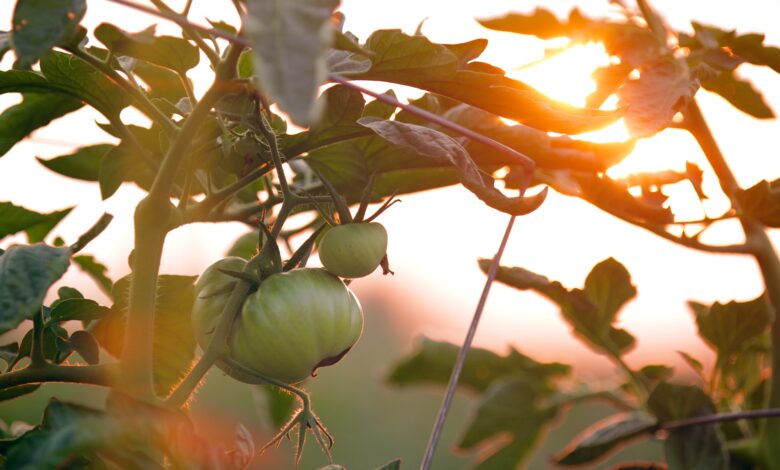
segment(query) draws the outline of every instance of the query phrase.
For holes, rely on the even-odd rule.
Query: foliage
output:
[[[487,28],[548,39],[568,37],[571,43],[602,42],[612,61],[594,72],[597,88],[584,109],[557,102],[479,58],[488,44],[484,38],[457,44],[437,44],[422,34],[380,29],[363,40],[344,30],[337,0],[234,1],[243,24],[212,23],[211,29],[188,23],[189,2],[181,15],[157,0],[152,7],[134,6],[178,23],[181,35],[160,37],[153,26],[132,34],[108,22],[88,33],[80,24],[86,10],[85,1],[16,0],[11,32],[0,32],[0,57],[13,50],[14,68],[0,71],[0,94],[15,93],[22,100],[0,113],[0,156],[48,123],[88,105],[103,116],[99,126],[115,143],[87,143],[67,154],[38,162],[53,173],[98,185],[103,199],[110,198],[124,182],[133,182],[147,194],[135,209],[135,248],[129,255],[132,274],[114,281],[97,257],[79,252],[104,230],[111,216],[105,216],[70,245],[52,233],[73,208],[44,213],[0,201],[0,238],[24,233],[28,241],[0,249],[0,333],[15,332],[21,340],[0,346],[0,402],[32,393],[49,381],[88,384],[110,389],[105,408],[93,409],[52,399],[39,424],[22,433],[3,432],[0,447],[3,468],[246,468],[255,454],[253,435],[239,424],[227,450],[198,436],[185,407],[205,375],[214,366],[267,397],[271,422],[281,430],[263,449],[296,432],[297,459],[310,435],[332,463],[332,439],[300,381],[314,369],[335,364],[351,347],[360,327],[354,324],[347,342],[291,373],[285,346],[301,353],[320,345],[317,338],[338,335],[343,326],[307,317],[313,307],[282,315],[258,315],[254,326],[240,316],[246,300],[258,298],[280,279],[297,279],[307,272],[328,277],[356,310],[361,309],[346,284],[322,270],[301,271],[331,225],[370,222],[395,202],[394,196],[458,184],[493,209],[516,217],[540,210],[549,189],[580,198],[621,219],[683,246],[710,252],[753,255],[765,280],[766,294],[746,302],[690,303],[699,335],[717,356],[709,371],[697,357],[679,353],[700,379],[694,386],[672,382],[673,369],[661,363],[635,368],[624,360],[637,338],[619,326],[619,313],[638,293],[627,268],[611,257],[595,265],[580,287],[570,288],[530,270],[479,260],[489,280],[538,293],[556,305],[578,341],[613,362],[623,374],[619,383],[596,390],[573,375],[567,364],[540,362],[512,348],[506,355],[424,339],[417,352],[397,362],[387,378],[395,386],[452,384],[471,393],[474,413],[455,445],[459,451],[476,453],[475,468],[502,469],[520,467],[573,404],[604,399],[616,413],[588,427],[552,460],[559,466],[591,465],[637,439],[662,438],[669,469],[780,468],[780,423],[745,419],[779,415],[780,385],[772,376],[779,366],[780,263],[765,228],[780,227],[777,180],[740,188],[695,102],[701,88],[717,93],[742,112],[764,120],[775,116],[759,91],[736,72],[745,62],[780,72],[780,49],[764,44],[763,34],[741,34],[693,22],[692,33],[672,32],[644,0],[637,1],[638,11],[618,1],[619,18],[591,19],[575,9],[563,20],[544,9],[479,21]],[[721,217],[704,220],[696,236],[677,235],[678,218],[666,204],[665,187],[686,182],[700,200],[704,170],[689,162],[684,172],[667,171],[613,179],[605,172],[630,154],[636,142],[673,126],[688,130],[698,141],[733,207]],[[202,290],[192,276],[160,273],[160,259],[168,231],[195,222],[241,222],[251,228],[228,254],[242,257],[239,270],[218,269],[219,284]],[[263,308],[277,313],[301,299],[323,309],[333,303],[301,280],[278,296],[262,295]],[[66,286],[46,295],[73,263],[92,279],[113,301],[108,307]],[[712,246],[699,238],[709,226],[736,217],[746,233],[742,245]],[[627,142],[595,143],[569,137],[608,126],[622,117],[633,136]],[[413,87],[424,94],[409,103],[400,102],[392,89],[376,95],[354,82],[364,80]],[[205,57],[215,81],[198,97],[189,76]],[[207,331],[192,331],[193,304],[216,309]],[[383,233],[368,264],[390,274]],[[148,117],[148,126],[130,125],[122,114],[129,106]],[[242,358],[233,338],[255,352],[272,346],[260,360]],[[310,217],[302,228],[287,223],[291,213]],[[664,463],[627,463],[617,468],[662,468]],[[374,215],[366,217],[368,203],[383,203]],[[615,95],[620,109],[600,109]],[[278,241],[289,247],[290,258],[283,261]],[[361,251],[341,245],[339,256]],[[379,468],[399,469],[395,459]]]

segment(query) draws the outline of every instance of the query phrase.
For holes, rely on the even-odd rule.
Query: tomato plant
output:
[[[593,75],[598,86],[583,108],[559,103],[480,58],[488,43],[483,38],[456,44],[435,43],[419,31],[377,30],[362,39],[347,31],[338,0],[225,1],[237,21],[212,21],[208,27],[191,18],[192,0],[177,11],[162,0],[148,4],[110,0],[179,27],[174,35],[157,34],[153,26],[133,34],[110,22],[87,28],[85,0],[15,0],[9,30],[0,32],[0,72],[0,92],[22,99],[0,113],[0,157],[36,130],[85,107],[92,109],[106,141],[88,143],[40,164],[61,176],[97,184],[102,200],[111,198],[125,182],[135,184],[144,194],[134,211],[130,274],[114,281],[99,256],[83,253],[114,219],[107,213],[77,237],[58,237],[58,225],[74,207],[44,213],[0,201],[0,237],[15,236],[0,249],[0,332],[8,343],[1,345],[0,401],[20,399],[53,382],[106,388],[105,403],[49,402],[38,425],[0,427],[0,464],[6,468],[246,468],[256,455],[294,433],[296,463],[310,435],[334,469],[333,438],[315,410],[305,379],[321,367],[335,364],[358,341],[364,322],[359,300],[339,277],[358,278],[387,265],[387,230],[374,220],[401,195],[456,185],[510,219],[496,256],[479,262],[488,279],[463,345],[424,341],[418,352],[394,365],[388,381],[398,386],[423,383],[448,386],[420,467],[429,470],[457,388],[470,390],[476,401],[471,420],[456,447],[475,452],[479,469],[521,467],[553,424],[582,402],[604,400],[615,414],[590,426],[553,460],[560,466],[592,465],[635,440],[661,438],[665,461],[641,463],[642,468],[701,469],[758,468],[780,470],[780,316],[780,263],[767,232],[780,226],[778,180],[741,187],[695,99],[701,87],[720,95],[744,113],[763,120],[775,117],[764,97],[736,71],[744,63],[780,71],[780,51],[759,34],[743,34],[693,22],[689,31],[673,31],[645,0],[613,2],[616,16],[592,19],[576,9],[563,19],[544,9],[479,20],[485,28],[548,39],[568,36],[571,45],[599,41],[611,59]],[[541,210],[549,190],[581,199],[622,220],[682,246],[709,253],[749,256],[756,261],[766,293],[750,301],[690,305],[698,332],[716,358],[711,367],[689,353],[681,356],[696,374],[696,382],[681,383],[664,363],[637,366],[625,358],[637,339],[618,323],[619,312],[637,293],[627,268],[611,257],[594,266],[581,287],[572,288],[520,267],[501,266],[501,257],[516,218]],[[504,356],[471,346],[492,282],[541,294],[560,308],[561,316],[584,345],[611,361],[622,373],[617,383],[596,385],[571,376],[567,364],[539,362],[515,350]],[[266,397],[279,431],[256,453],[254,434],[239,424],[234,440],[220,444],[200,435],[189,408],[209,371],[216,367]],[[230,257],[217,261],[199,276],[161,273],[161,259],[170,231],[201,222],[235,222],[249,229]],[[688,162],[685,169],[616,177],[609,170],[628,156],[638,141],[672,128],[692,135],[701,148],[707,168]],[[702,204],[704,219],[684,220],[667,203],[666,189],[680,182]],[[71,286],[55,286],[72,264],[93,279],[110,304],[89,298]],[[599,143],[569,136],[600,130],[622,118],[632,136],[624,142]],[[700,235],[727,220],[739,222],[745,240],[714,246]],[[716,178],[728,209],[716,215],[706,212],[703,178]],[[409,103],[362,86],[365,80],[416,89],[421,95]],[[315,249],[326,269],[307,266]],[[381,205],[374,215],[365,217],[369,203]],[[207,73],[211,84],[192,82]],[[381,468],[400,468],[396,459]],[[289,396],[301,405],[292,411]]]

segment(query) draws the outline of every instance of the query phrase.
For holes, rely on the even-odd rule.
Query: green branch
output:
[[[78,383],[105,386],[112,386],[115,382],[119,371],[114,363],[107,365],[72,366],[46,365],[42,367],[27,368],[0,375],[0,390],[21,385],[29,384],[54,382],[69,383]]]

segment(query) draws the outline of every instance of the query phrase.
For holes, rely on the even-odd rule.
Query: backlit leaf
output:
[[[46,160],[39,157],[38,161],[47,168],[55,172],[65,176],[80,180],[89,181],[98,181],[100,167],[103,157],[115,146],[106,144],[98,144],[79,148],[73,153]]]
[[[12,22],[13,26],[11,40],[19,62],[23,66],[29,66],[45,55],[54,46],[74,33],[86,10],[86,0],[17,0]]]
[[[113,282],[105,273],[109,270],[106,266],[99,262],[91,255],[77,255],[72,258],[72,260],[76,265],[90,276],[98,285],[105,294],[110,294]]]
[[[585,464],[601,458],[610,452],[643,434],[649,434],[658,423],[654,418],[645,414],[629,414],[627,415],[619,415],[597,422],[577,436],[571,444],[569,448],[556,458],[556,464],[565,466]]]
[[[739,353],[749,346],[752,340],[758,338],[767,331],[772,319],[772,314],[763,295],[753,300],[745,302],[731,301],[725,304],[717,302],[709,306],[694,302],[688,302],[694,314],[700,336],[724,358]]]
[[[139,34],[128,33],[109,23],[103,23],[94,30],[95,37],[116,55],[124,55],[145,61],[155,65],[171,69],[182,74],[198,65],[200,56],[198,48],[184,39],[168,36],[156,36],[148,34],[145,31]]]
[[[761,119],[770,119],[775,117],[775,114],[766,102],[760,91],[756,90],[749,81],[738,78],[733,73],[725,72],[721,72],[716,78],[704,82],[703,87],[707,90],[716,93],[724,98],[736,108],[751,116]]]
[[[0,202],[0,238],[23,231],[26,231],[29,243],[36,243],[42,241],[48,234],[64,217],[68,215],[72,208],[69,208],[49,213],[39,213],[13,204],[9,202]]]
[[[483,391],[496,381],[507,377],[522,376],[533,382],[545,383],[554,378],[568,373],[569,366],[558,363],[540,363],[512,348],[507,355],[502,356],[484,349],[472,348],[467,356],[459,383],[460,386],[476,391]],[[394,365],[387,381],[393,385],[402,386],[425,384],[433,384],[445,386],[448,382],[460,348],[455,344],[434,341],[424,338],[417,352]]]
[[[40,308],[46,293],[52,284],[64,274],[70,263],[70,250],[66,248],[56,248],[41,244],[22,246],[11,246],[0,258],[0,332],[6,332],[18,326],[23,320],[32,318]]]
[[[256,0],[247,2],[247,13],[244,18],[244,29],[253,46],[254,56],[254,71],[257,77],[257,86],[272,99],[277,102],[281,110],[289,114],[293,121],[301,125],[306,125],[316,119],[317,111],[314,106],[318,88],[325,82],[326,72],[325,57],[332,42],[333,30],[330,21],[332,13],[339,4],[339,0],[289,0],[282,2]]]
[[[575,333],[597,351],[615,355],[622,355],[634,346],[634,337],[626,331],[613,326],[618,310],[635,295],[635,288],[631,284],[629,274],[620,263],[610,258],[596,265],[589,275],[584,289],[568,289],[556,281],[551,281],[545,277],[519,267],[499,267],[495,280],[521,290],[533,289],[558,305],[564,318],[572,327]],[[488,272],[490,260],[482,259],[478,262],[483,272]]]
[[[421,156],[447,161],[453,165],[457,171],[462,184],[490,207],[514,215],[521,215],[529,213],[537,209],[546,198],[546,190],[533,197],[508,197],[495,188],[493,180],[481,172],[468,153],[457,141],[443,133],[426,127],[394,121],[376,120],[364,118],[359,122],[364,126],[368,127],[384,139],[396,145],[407,147]]]
[[[737,192],[735,196],[742,210],[749,215],[769,227],[780,228],[780,180],[775,180],[771,182],[763,180],[755,185],[747,189]]]
[[[0,156],[4,155],[17,143],[30,135],[34,131],[47,125],[52,121],[82,107],[83,103],[78,99],[66,95],[55,93],[23,93],[21,103],[6,108],[0,115]]]

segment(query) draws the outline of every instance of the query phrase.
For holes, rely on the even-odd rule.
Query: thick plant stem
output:
[[[746,243],[757,263],[765,283],[766,297],[773,314],[771,329],[772,349],[772,373],[767,406],[771,408],[780,408],[780,346],[780,260],[763,226],[748,216],[740,213],[740,208],[735,196],[740,189],[735,177],[725,160],[695,100],[687,108],[685,114],[685,125],[696,139],[706,156],[718,178],[724,193],[729,197],[737,211],[746,239]],[[759,446],[763,453],[765,467],[771,469],[780,469],[780,458],[773,456],[780,447],[780,420],[769,420],[764,423],[759,440]]]

